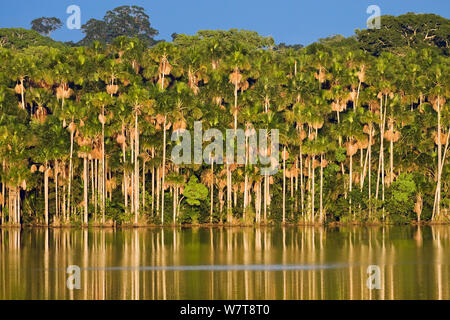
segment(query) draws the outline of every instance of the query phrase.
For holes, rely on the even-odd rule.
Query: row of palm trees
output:
[[[413,203],[414,220],[448,221],[450,204],[449,192],[450,174],[448,162],[450,115],[447,101],[449,96],[449,58],[435,53],[432,49],[410,50],[404,57],[386,53],[376,58],[363,52],[315,44],[299,50],[274,48],[272,40],[247,31],[203,31],[194,36],[179,35],[172,43],[162,42],[149,49],[137,40],[121,37],[108,47],[95,42],[91,47],[68,48],[64,50],[44,47],[31,47],[20,51],[1,48],[0,95],[1,224],[18,225],[22,223],[102,225],[190,222],[195,211],[205,216],[204,223],[259,224],[279,219],[283,222],[322,223],[329,221],[390,221],[396,212],[389,203]],[[278,129],[280,133],[280,169],[275,176],[261,175],[262,164],[250,164],[249,138],[245,140],[245,164],[215,163],[214,159],[208,164],[176,165],[169,156],[174,144],[168,135],[179,129],[193,130],[194,121],[201,121],[204,129]],[[196,192],[183,193],[193,175],[201,180]],[[414,175],[414,186],[406,184],[406,175]],[[210,190],[203,198],[202,185]],[[270,150],[258,150],[268,155]]]

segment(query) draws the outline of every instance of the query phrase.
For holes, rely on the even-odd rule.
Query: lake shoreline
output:
[[[13,225],[6,224],[4,225],[0,225],[0,229],[12,229],[16,228],[27,229],[40,229],[44,228],[53,229],[146,229],[169,228],[179,228],[183,229],[202,228],[269,228],[280,227],[284,228],[301,227],[368,227],[391,226],[443,226],[450,225],[450,221],[421,221],[419,224],[416,220],[406,223],[367,222],[356,222],[352,223],[348,222],[332,222],[323,224],[301,223],[275,223],[255,225],[237,224],[213,224],[209,223],[201,224],[186,224],[178,225],[168,224],[164,225],[152,224],[140,224],[136,225],[132,224],[110,224],[100,225],[102,224],[88,225],[67,224],[61,225],[51,225],[47,226],[42,224],[35,224]]]

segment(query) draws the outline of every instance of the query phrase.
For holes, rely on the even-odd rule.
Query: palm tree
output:
[[[445,98],[443,98],[445,87],[446,85],[448,88],[448,79],[444,78],[442,71],[439,65],[437,65],[433,68],[434,78],[434,87],[432,91],[436,95],[430,99],[433,104],[433,108],[437,113],[437,132],[436,136],[437,140],[437,148],[438,150],[437,155],[438,159],[437,166],[437,183],[435,197],[434,201],[433,210],[432,220],[439,219],[440,217],[441,188],[442,171],[443,163],[445,159],[445,152],[444,155],[444,159],[442,156],[442,145],[444,144],[442,136],[447,136],[442,134],[441,121],[441,109],[444,104],[445,106]],[[444,150],[447,151],[447,145]]]
[[[133,192],[134,196],[133,200],[134,204],[134,213],[135,217],[134,222],[137,226],[138,223],[139,211],[140,196],[139,181],[140,175],[139,173],[140,169],[139,165],[140,147],[140,142],[139,137],[140,133],[139,126],[139,115],[145,114],[149,114],[149,109],[153,103],[149,96],[149,92],[145,88],[134,85],[128,90],[127,94],[122,95],[121,99],[124,103],[132,108],[134,116],[134,133],[133,137],[134,141],[134,160],[133,158],[134,166],[134,188]]]
[[[347,114],[343,121],[341,130],[345,136],[347,136],[346,148],[347,154],[349,157],[349,186],[348,190],[350,194],[352,193],[353,175],[353,155],[355,155],[358,150],[358,145],[356,139],[362,137],[361,127],[358,122],[356,112],[352,111]],[[352,209],[352,200],[350,195],[349,206],[349,215],[351,215]]]
[[[18,82],[15,87],[15,93],[20,94],[21,104],[21,108],[26,110],[25,92],[26,90],[25,85],[25,81],[33,77],[34,72],[36,66],[36,62],[33,57],[24,53],[15,54],[11,63],[9,73],[8,73],[13,80]]]
[[[102,199],[101,206],[102,220],[102,224],[105,224],[105,216],[106,194],[105,189],[106,177],[105,154],[105,124],[107,120],[105,113],[106,107],[113,104],[113,99],[108,93],[104,92],[100,92],[96,94],[89,97],[89,100],[95,107],[100,108],[100,113],[97,120],[101,123],[101,201]]]

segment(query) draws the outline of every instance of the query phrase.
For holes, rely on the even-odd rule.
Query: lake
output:
[[[369,227],[323,227],[211,228],[83,229],[21,229],[8,228],[0,229],[0,299],[376,299],[450,299],[450,226],[379,226]],[[68,266],[79,266],[74,269],[67,270]],[[68,283],[76,287],[68,288]]]

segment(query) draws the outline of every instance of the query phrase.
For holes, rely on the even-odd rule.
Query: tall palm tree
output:
[[[105,149],[105,126],[107,119],[105,112],[106,108],[114,103],[113,99],[108,93],[104,92],[99,92],[89,97],[89,101],[94,107],[100,108],[100,112],[98,116],[98,120],[101,125],[101,206],[102,220],[102,224],[106,224],[105,223],[106,189],[105,188],[106,178]]]

